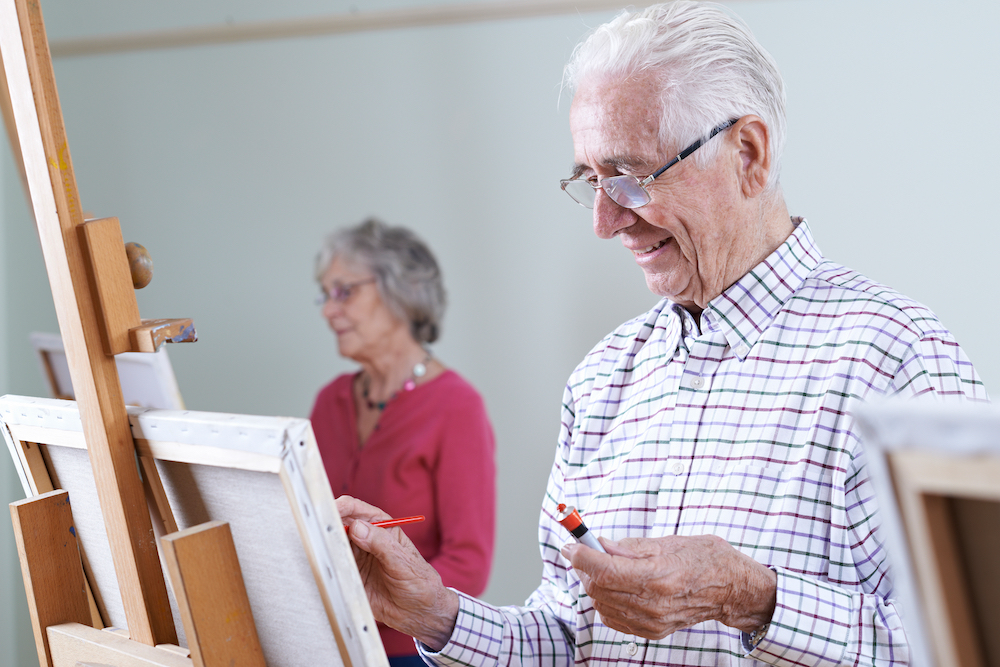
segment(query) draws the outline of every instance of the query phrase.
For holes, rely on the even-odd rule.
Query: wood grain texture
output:
[[[23,466],[28,472],[27,477],[32,496],[37,496],[51,492],[55,490],[48,469],[48,464],[43,455],[41,446],[34,442],[22,441],[15,441],[15,446]],[[90,579],[88,575],[85,579],[85,585],[90,611],[90,625],[99,628],[103,628],[104,624],[93,593]],[[86,576],[87,566],[84,558],[84,570]]]
[[[43,458],[40,446],[33,442],[18,441],[18,445],[20,449],[22,460],[30,472],[30,479],[33,495],[45,494],[55,490],[48,473],[46,464]]]
[[[24,165],[22,160],[19,142],[14,121],[13,111],[10,98],[4,69],[2,65],[2,57],[0,57],[0,110],[14,161],[17,166],[21,184],[29,202],[30,197]]]
[[[976,626],[981,639],[986,664],[994,667],[1000,664],[1000,635],[997,631],[1000,626],[1000,560],[996,557],[1000,550],[1000,501],[952,497],[951,502],[956,531],[958,535],[966,582],[973,582],[971,594]]]
[[[77,667],[79,663],[97,665],[104,667],[193,667],[192,660],[174,651],[146,645],[108,631],[91,628],[80,624],[67,623],[48,627],[48,633],[53,659],[53,667]]]
[[[266,667],[229,525],[219,521],[211,521],[164,537],[161,541],[174,592],[181,614],[192,659],[196,667],[229,667],[233,665],[252,667]]]
[[[84,247],[92,286],[97,306],[105,353],[111,355],[133,351],[129,331],[141,323],[127,256],[118,219],[113,217],[87,221],[77,228]]]
[[[976,476],[977,459],[952,457],[948,455],[906,450],[890,453],[889,460],[897,497],[911,551],[915,571],[924,599],[923,607],[935,652],[936,664],[940,667],[985,667],[981,640],[977,635],[969,584],[965,579],[949,499],[941,491],[958,488],[963,477]],[[998,486],[994,478],[993,487]]]
[[[91,614],[68,493],[60,490],[10,504],[10,509],[35,641],[40,664],[53,667],[46,630],[49,625],[68,622],[89,623]]]
[[[156,352],[164,342],[197,342],[197,333],[192,320],[188,317],[178,319],[162,319],[142,320],[140,325],[130,330],[132,352]]]
[[[169,604],[142,487],[135,464],[133,443],[114,361],[103,349],[96,303],[88,280],[87,261],[76,228],[84,222],[57,93],[40,6],[36,0],[5,0],[0,3],[0,45],[18,137],[46,267],[98,489],[131,632],[135,638],[150,645],[176,642],[176,633],[169,612]]]
[[[139,455],[139,461],[142,469],[144,484],[151,509],[155,509],[161,523],[164,534],[177,533],[178,527],[171,508],[154,460],[150,455]]]

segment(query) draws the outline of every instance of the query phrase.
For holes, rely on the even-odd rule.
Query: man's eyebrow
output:
[[[602,161],[601,166],[614,168],[616,171],[626,173],[641,173],[655,170],[648,161],[641,158],[626,156],[612,156]],[[578,178],[585,172],[594,168],[589,165],[580,163],[575,163],[572,170],[571,178]]]
[[[651,166],[647,160],[632,156],[613,156],[603,161],[602,164],[617,169],[618,171],[635,173],[651,169]]]

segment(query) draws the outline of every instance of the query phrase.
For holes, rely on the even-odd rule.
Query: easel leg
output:
[[[50,625],[72,622],[88,625],[92,622],[80,553],[67,491],[57,490],[39,496],[10,504],[10,509],[34,635],[41,665],[51,667],[52,661],[45,629]]]

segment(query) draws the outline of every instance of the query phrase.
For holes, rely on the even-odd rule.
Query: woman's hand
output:
[[[340,496],[336,501],[342,519],[349,528],[349,535],[360,574],[375,618],[399,631],[414,637],[433,650],[438,651],[446,645],[452,633],[457,618],[459,601],[456,593],[444,587],[438,574],[420,554],[406,535],[398,528],[381,528],[372,526],[371,522],[392,518],[380,509],[349,496]]]

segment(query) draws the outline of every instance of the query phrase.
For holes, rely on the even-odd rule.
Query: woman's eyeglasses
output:
[[[337,284],[333,285],[330,291],[322,288],[320,294],[315,298],[316,305],[321,306],[325,305],[327,301],[332,301],[342,304],[349,300],[355,289],[363,285],[372,283],[377,280],[373,277],[372,278],[345,284]]]

